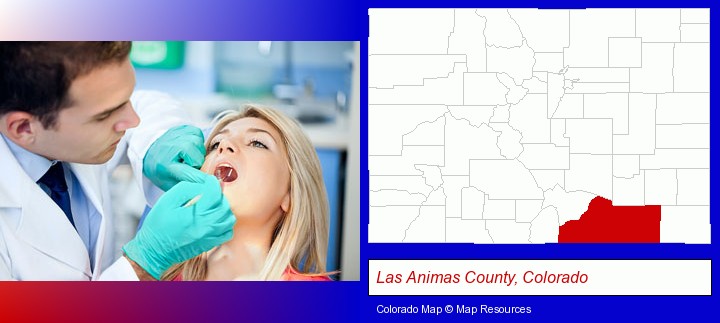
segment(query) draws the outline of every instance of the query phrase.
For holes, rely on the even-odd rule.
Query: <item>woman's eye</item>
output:
[[[268,149],[266,145],[265,145],[261,142],[257,140],[252,140],[254,141],[251,141],[250,145],[253,147],[259,148]]]
[[[217,141],[213,143],[210,146],[210,151],[212,151],[218,148],[219,146],[219,141]]]

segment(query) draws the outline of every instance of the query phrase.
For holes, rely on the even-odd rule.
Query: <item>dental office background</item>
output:
[[[315,146],[321,163],[330,206],[330,233],[328,251],[328,270],[341,270],[340,280],[359,280],[359,66],[359,48],[357,42],[284,42],[257,41],[229,42],[170,42],[134,42],[130,57],[136,70],[137,83],[136,90],[157,90],[169,93],[185,107],[196,124],[202,128],[209,127],[213,117],[220,111],[237,108],[246,103],[257,103],[276,107],[299,120]],[[122,164],[111,176],[111,191],[113,195],[116,231],[116,249],[119,255],[122,246],[135,235],[139,221],[145,209],[145,201],[132,178],[132,170],[128,164]]]

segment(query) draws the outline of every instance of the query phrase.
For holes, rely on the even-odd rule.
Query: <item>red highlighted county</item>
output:
[[[577,220],[568,221],[560,227],[558,239],[558,243],[660,243],[660,231],[661,209],[660,205],[638,206],[613,206],[612,201],[598,196],[591,201],[586,212]]]

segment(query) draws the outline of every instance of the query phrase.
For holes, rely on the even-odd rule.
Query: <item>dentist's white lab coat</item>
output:
[[[89,200],[102,217],[95,249],[95,261],[92,272],[87,250],[80,237],[58,206],[24,171],[9,149],[5,141],[0,138],[0,280],[138,280],[127,259],[114,254],[114,231],[109,186],[110,171],[127,156],[146,197],[152,203],[157,199],[159,191],[142,174],[142,161],[149,146],[170,127],[189,122],[188,117],[178,103],[162,93],[137,91],[130,99],[141,120],[140,126],[128,130],[118,145],[115,155],[108,163],[99,165],[69,164]]]

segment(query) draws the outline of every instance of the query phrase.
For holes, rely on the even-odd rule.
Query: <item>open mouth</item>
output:
[[[216,167],[216,168],[214,172],[214,175],[219,181],[224,182],[232,182],[237,179],[238,175],[236,170],[231,166],[228,164],[221,164]]]

